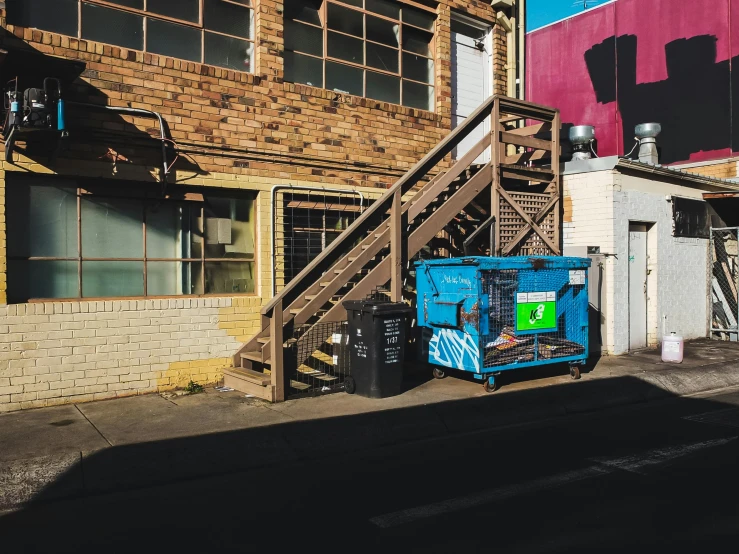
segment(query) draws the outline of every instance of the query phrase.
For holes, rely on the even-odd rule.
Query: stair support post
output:
[[[552,144],[551,161],[553,176],[552,182],[554,187],[553,195],[559,202],[555,205],[554,224],[554,234],[560,253],[563,248],[563,238],[561,230],[561,226],[563,213],[563,203],[559,200],[561,196],[560,163],[560,140],[561,116],[559,110],[557,110],[552,125]]]
[[[273,309],[270,318],[270,332],[271,376],[272,402],[281,402],[285,400],[285,382],[283,322],[282,298],[279,298]]]
[[[394,192],[391,210],[390,225],[391,275],[391,298],[392,302],[402,302],[403,282],[402,282],[404,257],[403,252],[403,216],[401,192],[399,189]]]
[[[499,192],[500,182],[501,141],[500,108],[500,99],[496,97],[494,101],[491,116],[491,165],[491,215],[494,219],[495,223],[491,233],[492,241],[490,256],[500,256],[500,196]]]

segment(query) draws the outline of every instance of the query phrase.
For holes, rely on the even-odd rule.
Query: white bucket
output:
[[[664,336],[662,343],[662,351],[661,358],[663,362],[674,363],[682,363],[684,354],[684,341],[682,337],[676,335],[673,331],[669,336]]]

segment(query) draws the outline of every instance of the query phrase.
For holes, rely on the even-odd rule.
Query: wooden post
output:
[[[562,187],[560,179],[560,129],[561,123],[559,110],[557,110],[552,125],[552,153],[551,158],[553,177],[554,190],[557,200],[554,209],[554,242],[559,248],[560,252],[553,255],[558,255],[562,252],[563,246],[562,225],[561,227],[563,205],[562,196]]]
[[[281,402],[285,400],[285,387],[283,337],[283,316],[282,301],[280,297],[274,306],[270,320],[270,345],[271,361],[270,359],[271,373],[272,402]]]
[[[394,192],[391,210],[390,225],[391,273],[391,300],[394,302],[402,302],[402,297],[403,286],[402,279],[402,267],[403,261],[402,248],[402,209],[401,190],[399,189]]]
[[[497,96],[494,100],[491,116],[491,170],[492,174],[491,185],[491,215],[495,217],[494,230],[493,234],[494,250],[490,252],[490,256],[498,256],[502,245],[500,243],[500,198],[498,190],[500,183],[500,160],[501,156],[500,145],[500,100]]]

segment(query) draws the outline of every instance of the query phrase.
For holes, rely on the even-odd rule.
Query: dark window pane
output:
[[[204,5],[204,25],[205,29],[221,32],[245,38],[251,38],[251,28],[252,10],[219,0],[205,0]]]
[[[27,186],[20,182],[16,185],[6,187],[6,198],[8,235],[14,238],[7,243],[8,256],[67,257],[77,257],[77,247],[76,230],[77,208],[76,189],[44,186]]]
[[[114,199],[110,200],[91,197],[81,199],[82,252],[83,258],[143,258],[143,205],[137,201]]]
[[[215,262],[205,264],[205,294],[211,294],[224,293],[228,294],[233,293],[253,293],[255,290],[255,279],[254,264],[250,262]]]
[[[368,71],[366,72],[366,97],[395,104],[400,104],[400,78]]]
[[[406,78],[431,84],[433,81],[434,65],[432,60],[412,54],[403,52],[403,77]]]
[[[8,260],[8,302],[13,303],[22,303],[30,299],[53,298],[78,298],[78,263],[74,261],[28,261]]]
[[[201,39],[202,33],[197,29],[148,17],[147,28],[148,26],[146,50],[153,53],[197,62],[201,62]]]
[[[323,60],[309,57],[288,51],[284,51],[284,79],[289,82],[302,83],[311,86],[323,88]]]
[[[433,30],[434,26],[435,16],[431,13],[403,6],[402,15],[403,22],[428,30]]]
[[[290,20],[285,20],[285,28],[284,32],[285,48],[288,50],[293,50],[307,53],[319,56],[323,56],[323,33],[322,29],[314,27]]]
[[[359,64],[363,64],[364,56],[363,48],[364,44],[362,40],[349,37],[348,36],[329,32],[327,39],[327,46],[328,56],[337,58]]]
[[[373,67],[398,74],[399,68],[399,51],[394,49],[388,48],[370,43],[366,43],[366,47],[367,65]]]
[[[345,65],[327,61],[326,64],[326,89],[359,96],[363,96],[363,70]]]
[[[304,21],[316,25],[322,25],[319,13],[323,0],[285,0],[284,5],[284,18]]]
[[[366,27],[367,39],[372,41],[377,42],[398,48],[399,43],[398,36],[399,24],[371,16],[367,16],[366,21]]]
[[[77,0],[6,0],[7,23],[24,27],[36,28],[66,35],[77,36],[78,24],[77,10],[78,4]]]
[[[434,90],[433,87],[407,81],[403,81],[403,105],[424,110],[433,111]]]
[[[147,258],[179,258],[184,257],[181,248],[182,238],[186,231],[183,227],[183,206],[167,202],[156,205],[149,205],[146,210],[146,226]]]
[[[405,27],[403,29],[403,49],[407,51],[430,57],[432,57],[432,53],[430,47],[433,36],[432,34]]]
[[[328,28],[359,37],[363,37],[363,14],[354,10],[333,4],[328,4]]]
[[[140,296],[144,295],[144,263],[135,261],[94,261],[82,263],[82,278],[83,298],[97,297]]]
[[[240,71],[250,72],[252,70],[253,48],[253,43],[236,38],[205,32],[205,58],[204,62],[208,64]]]
[[[362,8],[362,1],[364,0],[341,0],[343,3],[351,5]]]
[[[199,22],[199,0],[148,0],[147,5],[147,11],[195,23]]]
[[[367,10],[378,14],[397,19],[399,19],[400,15],[399,11],[400,5],[395,2],[387,0],[365,0],[366,4],[365,5]]]
[[[147,262],[147,296],[161,296],[187,294],[198,294],[195,291],[195,285],[200,280],[199,275],[193,275],[193,271],[200,272],[201,263],[179,262]]]
[[[114,9],[82,3],[82,22],[81,37],[85,39],[138,50],[143,50],[143,16]]]

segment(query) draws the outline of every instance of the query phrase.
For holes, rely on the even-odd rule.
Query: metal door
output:
[[[629,226],[629,254],[628,258],[629,274],[629,350],[646,348],[647,344],[647,239],[647,226],[643,224],[631,224]]]
[[[466,25],[463,32],[452,32],[452,127],[456,128],[490,96],[490,78],[489,31],[475,29]],[[480,125],[457,146],[453,153],[454,159],[459,159],[477,143],[489,132],[489,120],[484,125]],[[486,163],[489,159],[489,152],[487,151],[479,157],[476,163]]]

